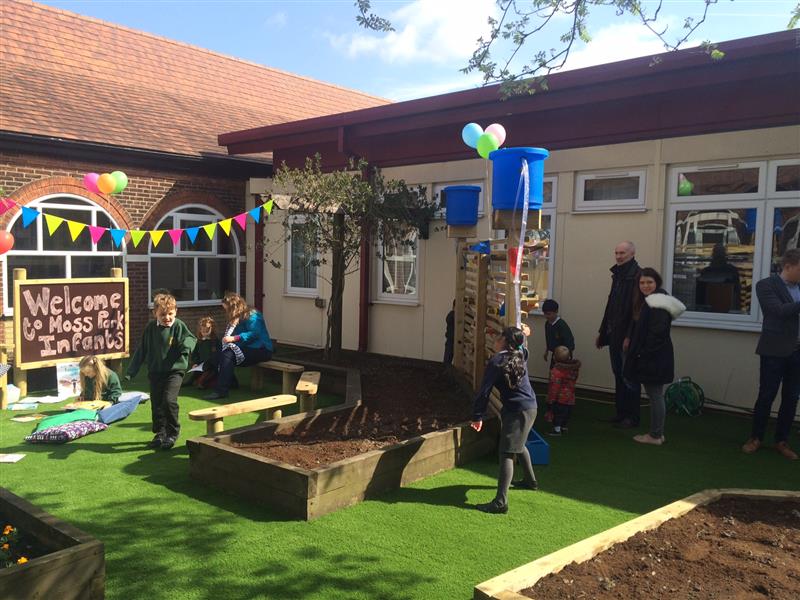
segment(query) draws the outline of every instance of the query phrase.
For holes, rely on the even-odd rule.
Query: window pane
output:
[[[787,191],[800,191],[800,165],[784,165],[777,168],[776,187],[775,192]]]
[[[38,279],[61,278],[66,277],[66,265],[65,258],[61,256],[31,256],[7,255],[8,281],[8,305],[13,308],[13,269],[18,268],[26,268],[26,279]]]
[[[84,228],[73,243],[67,221],[63,222],[51,236],[45,222],[43,222],[43,249],[53,251],[66,251],[70,252],[83,251],[91,251],[91,240],[88,228]],[[50,214],[68,220],[87,224],[91,224],[91,211],[60,209],[55,209],[42,207],[43,214]]]
[[[631,177],[613,177],[593,179],[587,179],[584,183],[584,201],[600,201],[637,199],[639,196],[639,176],[633,176]]]
[[[168,290],[179,301],[194,301],[194,258],[161,257],[151,257],[151,297],[156,290],[163,289]]]
[[[549,203],[553,201],[553,181],[545,181],[543,184],[543,203]],[[637,192],[638,194],[638,187]]]
[[[676,191],[679,196],[716,195],[725,194],[741,194],[758,192],[759,176],[759,168],[754,168],[703,171],[680,173],[678,179],[678,187]]]
[[[533,248],[531,253],[525,255],[530,265],[524,272],[528,273],[529,278],[528,282],[522,282],[522,285],[528,287],[528,293],[522,295],[529,297],[537,296],[540,303],[550,296],[549,285],[550,251],[551,229],[552,219],[551,215],[542,215],[540,229],[537,217],[530,215],[527,225],[534,228],[526,231],[526,245]],[[533,310],[534,306],[531,302],[524,310]]]
[[[119,249],[115,248],[113,242],[110,232],[105,232],[97,245],[97,251],[119,251]],[[108,215],[98,211],[96,214],[96,226],[110,228],[114,227]]]
[[[212,252],[212,243],[205,231],[200,228],[193,244],[186,234],[182,235],[179,248],[183,251],[198,252]],[[183,229],[188,229],[194,227],[203,227],[211,222],[207,220],[199,221],[200,220],[181,219],[180,226]]]
[[[405,244],[399,242],[384,246],[385,255],[383,261],[382,285],[381,289],[383,293],[391,294],[412,295],[417,293],[416,271],[417,249],[416,235],[410,240],[411,244]]]
[[[21,217],[16,219],[10,231],[14,238],[14,245],[13,250],[19,251],[22,250],[38,250],[37,244],[38,238],[37,221],[32,222],[27,228],[23,227],[23,220]]]
[[[675,250],[673,261],[673,295],[680,299],[691,311],[722,313],[750,313],[751,302],[754,247],[758,242],[755,230],[757,209],[685,211],[678,211],[676,215]]]
[[[780,260],[782,256],[787,250],[800,247],[800,206],[795,207],[783,207],[774,209],[774,220],[771,244],[771,272],[776,273],[780,271]]]
[[[222,255],[232,255],[236,254],[235,245],[233,238],[235,237],[234,228],[238,228],[238,225],[232,222],[230,236],[226,235],[218,225],[216,234],[217,240],[217,254]]]
[[[297,288],[308,288],[315,289],[317,286],[317,271],[316,267],[313,263],[316,257],[314,249],[302,235],[302,224],[293,224],[291,228],[291,257],[290,286]]]
[[[210,258],[198,258],[198,300],[221,299],[227,291],[238,291],[236,285],[236,270],[238,262],[237,259],[230,258],[226,259]]]
[[[110,269],[114,267],[122,268],[122,256],[73,256],[71,259],[71,272],[73,278],[102,277],[111,277]]]

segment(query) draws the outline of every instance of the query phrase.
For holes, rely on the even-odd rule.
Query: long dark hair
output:
[[[523,348],[525,337],[521,329],[514,327],[508,327],[503,330],[501,336],[504,341],[507,351],[503,360],[500,366],[510,389],[516,389],[520,381],[525,375],[526,372]]]
[[[656,284],[656,291],[662,288],[663,282],[661,275],[654,269],[650,267],[644,267],[636,280],[636,285],[634,289],[633,310],[633,318],[638,319],[643,305],[645,301],[645,297],[640,290],[639,286],[639,282],[642,277],[648,277],[653,279]]]

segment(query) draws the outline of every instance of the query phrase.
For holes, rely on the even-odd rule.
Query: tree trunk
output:
[[[343,297],[345,282],[345,268],[343,252],[344,240],[344,215],[338,213],[333,216],[334,224],[334,242],[332,256],[332,281],[331,297],[328,308],[328,322],[325,353],[327,357],[335,357],[341,352],[342,346]]]

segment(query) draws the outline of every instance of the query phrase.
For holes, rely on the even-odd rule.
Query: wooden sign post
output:
[[[129,328],[128,279],[122,277],[121,269],[114,268],[109,278],[52,279],[28,280],[25,269],[14,269],[14,374],[21,398],[27,395],[27,369],[47,367],[66,362],[74,362],[87,355],[95,355],[105,359],[119,359],[129,355]]]

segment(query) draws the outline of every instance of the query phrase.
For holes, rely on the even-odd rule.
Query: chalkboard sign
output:
[[[15,366],[22,369],[50,366],[63,362],[74,362],[87,355],[96,355],[108,360],[129,356],[128,278],[87,278],[82,279],[14,280],[14,310]]]

